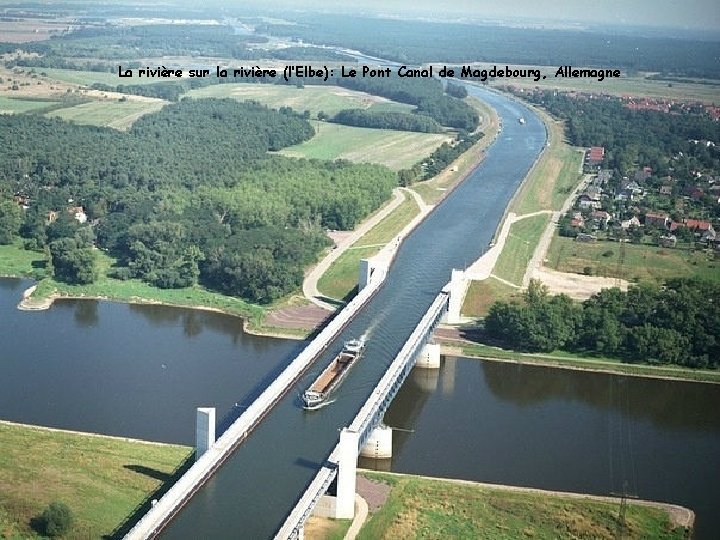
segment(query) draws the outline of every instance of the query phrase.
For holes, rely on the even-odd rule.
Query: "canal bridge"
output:
[[[496,110],[504,127],[488,151],[484,161],[404,239],[386,275],[384,268],[368,268],[368,285],[357,294],[353,316],[339,314],[323,331],[327,340],[290,361],[278,379],[263,391],[257,406],[254,402],[196,463],[194,481],[176,483],[176,501],[167,508],[163,497],[141,521],[147,529],[132,529],[129,538],[140,538],[161,530],[145,518],[164,514],[161,536],[169,538],[213,537],[270,538],[281,530],[299,531],[308,507],[301,500],[313,500],[334,473],[339,485],[349,467],[342,467],[342,448],[351,448],[356,457],[361,440],[372,436],[374,426],[382,415],[384,396],[368,415],[362,412],[387,374],[398,368],[401,375],[415,359],[405,355],[408,347],[419,347],[424,338],[408,342],[427,314],[432,313],[440,291],[446,287],[452,268],[465,268],[486,251],[513,195],[540,154],[547,140],[544,126],[531,110],[507,97],[485,89],[468,87],[469,94],[480,97]],[[335,357],[344,342],[368,332],[369,338],[363,356],[345,380],[332,405],[313,411],[303,411],[298,394]],[[452,293],[446,300],[448,309],[454,303]],[[341,437],[346,443],[335,455]],[[388,384],[398,386],[401,376]],[[520,117],[527,119],[523,126],[517,121]],[[404,363],[395,364],[396,359],[405,357]]]

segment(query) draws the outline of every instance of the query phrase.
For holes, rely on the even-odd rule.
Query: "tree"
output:
[[[72,284],[89,284],[94,282],[97,278],[97,272],[95,255],[92,248],[85,247],[74,238],[61,238],[50,243],[50,247],[51,261],[55,278],[61,281]]]
[[[0,244],[11,244],[18,234],[23,221],[22,216],[22,210],[15,202],[8,200],[0,201]]]
[[[42,513],[39,520],[43,533],[50,537],[61,536],[69,531],[73,521],[73,516],[71,510],[65,503],[59,502],[52,502]]]

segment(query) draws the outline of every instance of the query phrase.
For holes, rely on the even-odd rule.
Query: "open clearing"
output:
[[[311,116],[315,117],[321,111],[331,116],[343,109],[354,108],[367,109],[376,104],[381,105],[383,110],[392,110],[408,112],[415,108],[409,105],[392,102],[384,98],[335,86],[307,86],[300,88],[293,86],[264,84],[233,83],[207,86],[189,91],[184,95],[195,98],[203,98],[214,97],[221,98],[228,97],[242,101],[247,100],[254,100],[273,108],[292,107],[296,112],[310,111]]]
[[[68,505],[73,514],[75,523],[67,536],[73,538],[100,538],[111,533],[144,499],[171,478],[172,473],[193,451],[187,447],[149,443],[84,434],[57,431],[0,422],[0,507],[0,538],[37,537],[30,526],[31,519],[39,515],[50,502],[61,501]]]
[[[461,311],[463,315],[471,317],[485,317],[487,314],[491,305],[496,301],[510,301],[521,298],[520,292],[516,289],[506,284],[499,281],[491,276],[490,278],[478,281],[474,280],[470,282]]]
[[[125,130],[131,127],[132,123],[142,116],[159,110],[167,103],[159,100],[153,101],[145,101],[130,100],[126,101],[95,101],[84,103],[71,107],[56,110],[50,113],[49,116],[57,117],[80,124],[110,127],[121,130]]]
[[[571,238],[555,236],[552,242],[546,258],[549,267],[559,271],[584,274],[587,268],[592,275],[630,280],[662,280],[673,277],[699,277],[720,282],[720,260],[702,250],[663,248],[652,245],[610,242],[580,243]]]
[[[446,134],[432,134],[353,127],[323,122],[313,122],[317,134],[311,139],[303,143],[283,149],[280,153],[290,157],[297,157],[323,159],[345,159],[355,162],[378,163],[383,164],[395,170],[407,168],[427,157],[439,146],[450,139]]]
[[[389,484],[392,488],[386,503],[371,516],[360,531],[358,539],[437,538],[509,539],[526,538],[548,539],[563,538],[587,538],[611,540],[616,537],[619,502],[604,501],[570,494],[525,490],[521,488],[493,487],[488,485],[411,476],[365,472],[363,476]],[[672,525],[667,510],[631,502],[627,505],[625,538],[685,539],[685,527]],[[680,513],[686,514],[681,508],[673,507]]]

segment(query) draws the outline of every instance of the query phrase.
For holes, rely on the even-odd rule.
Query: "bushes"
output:
[[[71,511],[67,505],[61,502],[52,502],[45,509],[36,521],[39,532],[51,537],[61,536],[67,533],[71,528],[73,520],[73,516]]]

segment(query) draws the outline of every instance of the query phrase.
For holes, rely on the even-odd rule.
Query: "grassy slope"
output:
[[[699,277],[720,282],[720,261],[700,250],[694,251],[683,249],[662,248],[652,245],[608,242],[586,243],[579,243],[570,238],[560,237],[556,235],[553,239],[547,257],[549,267],[565,272],[584,273],[585,267],[591,267],[593,275],[622,278],[628,280],[662,280],[673,277]]]
[[[138,101],[131,100],[123,102],[113,101],[94,101],[54,111],[48,115],[81,124],[111,127],[116,129],[125,130],[130,128],[133,122],[143,115],[160,110],[166,103],[161,101]]]
[[[320,279],[318,283],[318,289],[322,294],[331,298],[344,299],[357,285],[360,259],[374,255],[403,229],[415,216],[419,211],[417,204],[409,195],[405,194],[405,201],[393,212],[359,239],[335,261]]]
[[[665,378],[673,378],[690,381],[720,383],[720,372],[711,370],[694,370],[671,365],[657,366],[623,363],[621,359],[605,357],[590,357],[564,351],[557,351],[550,353],[523,353],[481,344],[462,344],[462,355],[473,357],[518,363],[536,364],[554,367],[608,372],[642,376]]]
[[[374,514],[363,527],[358,538],[364,540],[406,538],[468,538],[493,540],[527,538],[547,539],[564,538],[614,539],[617,526],[618,505],[587,499],[519,491],[401,475],[386,475],[378,473],[363,473],[367,476],[391,484],[392,490],[384,506]],[[628,528],[625,538],[684,539],[684,530],[672,527],[665,511],[654,508],[630,503],[626,516]]]
[[[493,274],[514,284],[521,285],[525,272],[539,240],[550,219],[549,214],[542,214],[518,221],[512,225],[503,250],[498,258]]]
[[[324,122],[313,122],[317,134],[311,139],[303,143],[283,149],[280,153],[286,156],[323,159],[345,159],[356,162],[381,163],[395,170],[408,168],[429,155],[449,137],[443,134],[430,134],[354,127]]]
[[[39,515],[50,502],[57,500],[64,502],[69,506],[75,518],[75,523],[69,537],[82,538],[98,538],[113,531],[149,494],[153,493],[188,455],[192,450],[186,447],[132,442],[119,439],[53,431],[0,423],[0,494],[0,537],[34,537],[29,525],[31,518]]]
[[[497,300],[509,301],[518,295],[519,291],[499,281],[491,276],[490,278],[479,281],[471,281],[468,288],[462,310],[463,314],[470,317],[482,317],[486,316],[491,305]]]
[[[40,265],[44,264],[44,256],[40,253],[24,250],[20,242],[9,245],[0,245],[0,276],[31,276],[34,270],[33,263]]]

